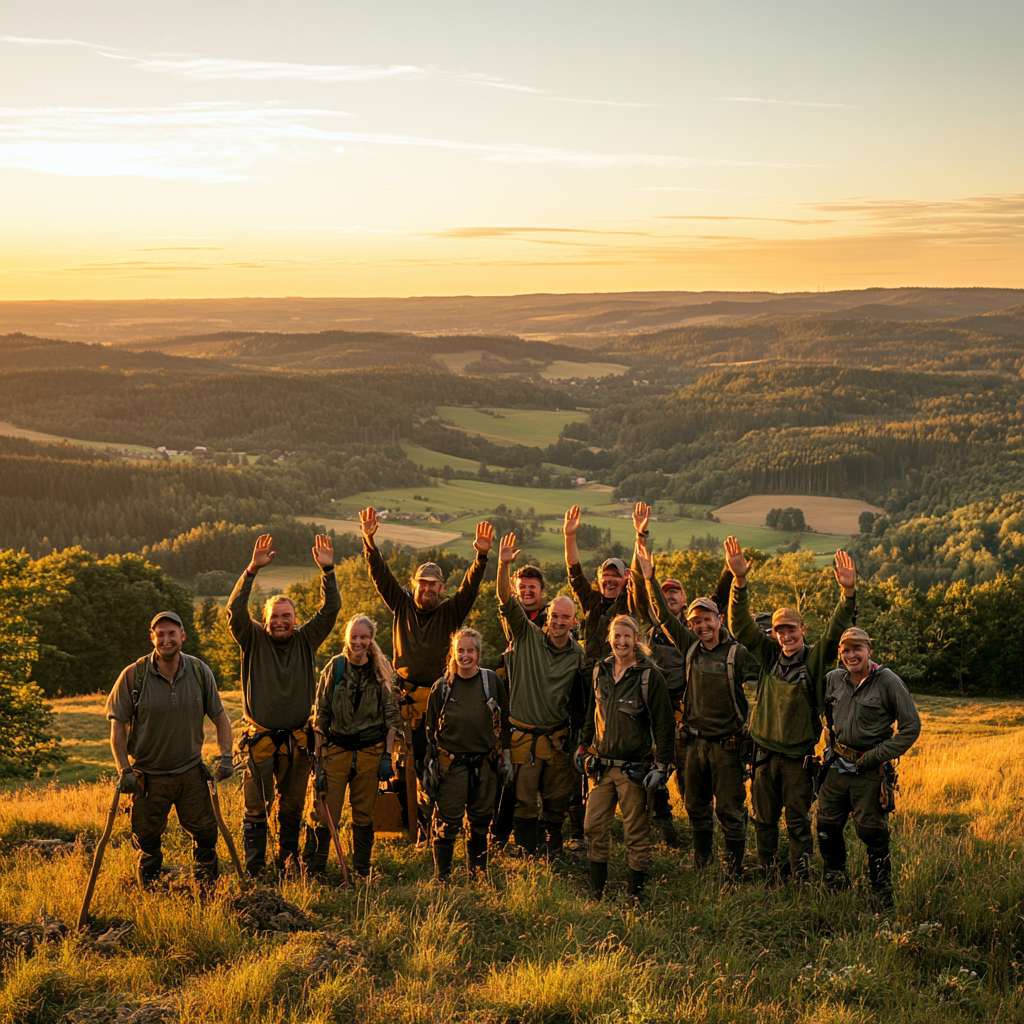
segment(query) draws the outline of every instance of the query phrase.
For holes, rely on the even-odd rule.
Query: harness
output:
[[[543,737],[548,739],[550,747],[555,750],[555,745],[552,738],[558,732],[569,727],[571,721],[567,719],[551,727],[532,728],[517,724],[512,725],[512,731],[519,734],[531,736],[532,740],[528,756],[530,765],[535,764],[537,747],[539,739]]]
[[[492,696],[491,681],[492,676],[496,685],[497,678],[492,670],[481,667],[480,671],[482,686],[486,704],[492,715],[492,725],[496,742],[496,750],[500,753],[501,743],[501,710],[497,700]],[[444,710],[450,698],[452,688],[447,675],[440,680],[441,706],[438,715],[438,723],[440,723]],[[472,757],[479,756],[484,757],[490,755],[448,755],[452,757]]]
[[[344,734],[331,730],[328,738],[328,744],[354,750],[378,744],[386,738],[388,729],[384,728],[379,734],[368,738],[361,734]],[[339,656],[334,661],[331,677],[328,684],[325,696],[326,703],[329,708],[333,707],[333,700],[336,689],[344,674],[344,667],[347,663],[345,657]],[[353,706],[353,712],[357,711],[365,692],[363,689],[357,691]]]
[[[131,687],[132,709],[132,714],[129,724],[129,733],[137,721],[143,686],[147,676],[146,665],[149,656],[145,656],[136,661],[133,665],[129,666],[127,679]],[[198,660],[182,653],[180,657],[190,666],[202,693],[204,712],[207,702],[207,690],[205,678],[199,668]]]
[[[737,720],[743,722],[745,717],[739,706],[736,690],[735,668],[738,646],[735,642],[729,645],[726,664],[729,693]],[[679,699],[684,716],[680,729],[689,737],[708,739],[691,728],[685,720],[685,697],[688,686],[693,660],[700,645],[700,640],[690,646],[686,653],[686,684]],[[714,742],[719,742],[728,749],[737,749],[746,735],[746,726],[742,727],[740,732],[728,737],[713,738]]]

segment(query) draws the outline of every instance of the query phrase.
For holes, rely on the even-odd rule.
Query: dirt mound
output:
[[[275,931],[280,932],[290,932],[312,930],[313,924],[310,918],[299,908],[285,900],[277,893],[270,890],[256,890],[234,897],[229,903],[230,909],[237,914],[242,925],[253,932]]]

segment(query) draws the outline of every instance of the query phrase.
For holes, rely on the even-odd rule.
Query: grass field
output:
[[[529,410],[496,408],[489,410],[501,417],[492,416],[470,407],[437,406],[437,413],[443,419],[452,421],[458,428],[483,435],[498,444],[520,444],[544,448],[557,441],[561,430],[569,423],[587,419],[587,413],[578,411]]]
[[[410,460],[428,471],[441,470],[446,464],[454,470],[461,470],[471,473],[477,473],[479,469],[479,463],[474,461],[433,451],[424,447],[407,442],[403,442],[401,446]],[[562,474],[579,473],[571,467],[549,462],[543,462],[542,467]],[[488,466],[489,470],[500,470],[502,467]]]
[[[796,507],[803,511],[807,525],[817,531],[828,531],[835,534],[853,534],[859,531],[859,517],[865,510],[881,516],[885,510],[860,500],[804,495],[752,495],[715,510],[715,515],[726,523],[749,526],[761,526],[765,521],[765,517],[770,509]]]
[[[0,1022],[32,1024],[57,1021],[108,1022],[148,1006],[150,1022],[160,1009],[186,1024],[384,1022],[484,1024],[714,1022],[718,1024],[870,1024],[1021,1020],[1024,1015],[1024,868],[1020,855],[1024,826],[1018,802],[1024,777],[1024,704],[922,697],[923,736],[901,767],[902,793],[892,825],[898,895],[894,912],[878,913],[865,891],[863,854],[850,827],[852,891],[832,896],[817,887],[770,889],[752,881],[727,887],[716,869],[694,875],[690,867],[687,830],[676,803],[684,850],[656,846],[653,879],[641,910],[625,902],[621,834],[616,836],[607,897],[598,903],[587,893],[581,864],[559,869],[493,857],[486,879],[467,882],[460,849],[451,886],[435,887],[427,853],[397,841],[377,842],[372,880],[353,891],[337,888],[333,864],[326,885],[292,876],[274,887],[312,917],[312,931],[252,933],[229,906],[239,883],[226,874],[209,894],[182,883],[170,891],[140,892],[132,881],[134,854],[120,814],[93,902],[93,932],[118,919],[136,922],[129,939],[106,953],[76,936],[39,946],[32,957],[8,952],[0,995]],[[24,786],[0,795],[0,919],[32,923],[42,910],[73,923],[91,862],[86,849],[49,858],[17,849],[30,838],[96,839],[109,803],[110,783],[72,783],[67,769],[62,782]],[[61,723],[75,722],[82,756],[68,743],[87,780],[102,767],[106,726],[97,697],[58,703]],[[237,838],[241,811],[237,781],[222,786],[222,803]],[[172,824],[166,842],[169,862],[188,864],[183,834]]]

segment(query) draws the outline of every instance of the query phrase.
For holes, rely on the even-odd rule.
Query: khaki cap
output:
[[[716,615],[720,614],[717,604],[711,598],[705,597],[699,597],[690,603],[685,614],[688,620],[696,611],[703,610],[709,611]]]
[[[158,622],[164,620],[168,620],[183,628],[183,623],[178,614],[172,611],[162,611],[155,615],[151,622],[151,629],[155,628]]]
[[[800,613],[794,609],[783,607],[775,610],[772,616],[772,628],[785,624],[800,627],[804,624]]]
[[[672,589],[683,590],[682,584],[677,580],[673,578],[670,578],[663,581],[661,585],[662,592],[665,592]]]
[[[845,646],[855,646],[859,644],[863,644],[870,647],[873,641],[864,630],[856,627],[851,627],[842,634],[839,644],[840,651]]]
[[[608,570],[612,570],[621,577],[625,577],[626,573],[626,566],[622,559],[615,558],[609,558],[603,562],[600,568],[600,574],[604,574]]]
[[[432,562],[426,562],[418,567],[414,576],[414,581],[419,580],[433,580],[444,584],[446,581],[440,566]]]

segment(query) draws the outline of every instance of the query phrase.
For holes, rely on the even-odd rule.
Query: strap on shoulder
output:
[[[648,700],[649,682],[651,670],[649,668],[644,670],[641,677],[641,689],[642,697],[645,708],[648,707]]]

